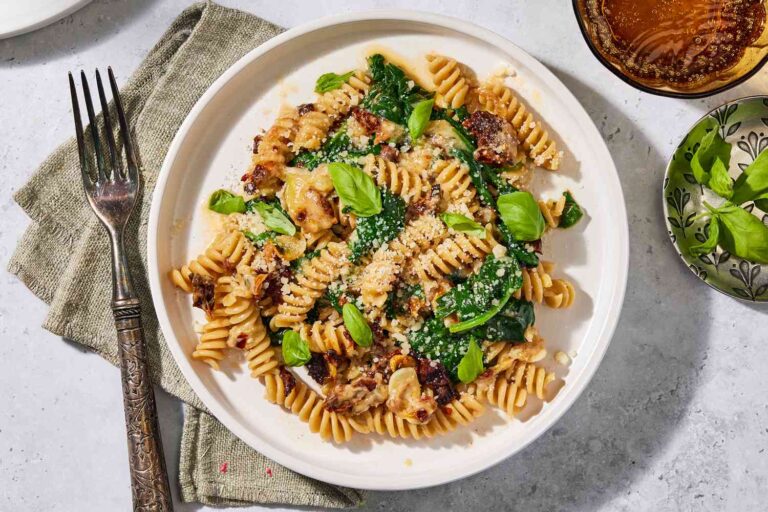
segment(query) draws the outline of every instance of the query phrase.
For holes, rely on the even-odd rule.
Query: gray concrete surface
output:
[[[606,139],[620,173],[630,217],[631,254],[629,286],[620,325],[606,357],[589,388],[555,427],[517,456],[480,475],[446,486],[406,493],[372,493],[365,510],[676,511],[765,510],[768,481],[768,424],[766,371],[768,318],[764,308],[736,302],[700,284],[677,258],[666,236],[661,209],[660,189],[665,161],[688,126],[708,109],[728,99],[768,90],[765,73],[733,91],[706,100],[686,101],[653,97],[633,90],[602,68],[583,44],[567,0],[420,2],[393,0],[386,7],[409,7],[459,16],[496,31],[514,41],[550,67],[581,100]],[[72,510],[83,511],[128,510],[130,499],[117,369],[40,329],[46,307],[5,271],[0,274],[0,511]],[[188,0],[101,0],[43,30],[0,42],[0,264],[4,267],[28,220],[10,198],[43,158],[72,132],[65,71],[110,64],[124,76],[131,72]],[[311,2],[222,0],[224,4],[246,9],[284,26],[292,26],[328,14],[381,6],[373,0]],[[169,464],[175,473],[181,421],[180,404],[161,393],[160,412]],[[197,505],[180,505],[177,510],[208,510]]]

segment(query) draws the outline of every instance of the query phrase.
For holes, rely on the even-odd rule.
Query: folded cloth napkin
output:
[[[142,319],[145,330],[151,377],[156,384],[185,402],[185,410],[179,473],[182,500],[218,505],[283,504],[342,508],[359,505],[365,499],[362,492],[315,481],[279,466],[243,443],[211,416],[183,378],[163,338],[155,316],[145,272],[147,221],[152,193],[158,173],[174,134],[199,97],[219,75],[244,54],[281,32],[281,28],[252,15],[208,2],[192,5],[177,18],[120,93],[133,131],[143,167],[143,196],[128,228],[126,244],[136,289],[142,300]],[[9,264],[9,270],[51,307],[43,328],[88,347],[113,364],[118,365],[116,334],[110,307],[111,289],[108,238],[87,205],[80,184],[79,163],[74,138],[55,150],[14,198],[32,219]]]

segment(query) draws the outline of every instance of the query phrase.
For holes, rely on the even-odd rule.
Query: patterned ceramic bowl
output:
[[[714,252],[696,257],[690,254],[688,248],[707,239],[709,227],[709,219],[694,220],[696,216],[705,211],[703,201],[716,206],[722,203],[723,199],[697,183],[692,173],[690,161],[704,134],[711,129],[718,129],[727,142],[732,144],[730,175],[735,179],[768,145],[768,96],[752,96],[728,103],[711,111],[697,122],[680,143],[667,166],[663,189],[664,211],[669,235],[676,249],[687,266],[701,279],[712,287],[730,296],[743,300],[757,302],[768,302],[768,265],[755,264],[732,255],[718,247]],[[746,208],[768,225],[768,212],[761,211],[752,204],[747,204]]]

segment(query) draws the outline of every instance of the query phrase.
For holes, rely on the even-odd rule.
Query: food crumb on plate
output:
[[[561,351],[557,351],[554,356],[555,359],[557,363],[564,366],[568,366],[571,362],[571,358],[565,352]]]
[[[412,459],[408,458],[406,458],[404,462],[404,464],[406,467],[410,467],[414,464],[413,463]]]

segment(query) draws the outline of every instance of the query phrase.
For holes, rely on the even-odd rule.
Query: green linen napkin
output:
[[[195,4],[180,14],[120,93],[133,130],[143,166],[144,191],[127,231],[126,243],[136,288],[142,300],[142,318],[146,336],[152,381],[186,403],[179,472],[182,500],[218,505],[283,504],[342,508],[359,505],[365,498],[363,492],[314,481],[282,467],[248,447],[211,416],[183,378],[162,336],[153,309],[145,272],[147,222],[152,191],[167,149],[184,118],[211,83],[240,57],[283,30],[253,15],[208,2]],[[118,365],[116,336],[110,307],[111,287],[108,239],[87,205],[81,189],[79,165],[74,138],[55,150],[14,198],[32,219],[9,264],[9,270],[51,307],[44,325],[45,329],[90,348],[112,364]]]

